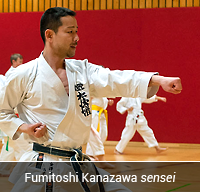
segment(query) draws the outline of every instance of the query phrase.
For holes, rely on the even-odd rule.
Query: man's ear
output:
[[[47,41],[51,42],[52,40],[53,34],[54,34],[53,30],[49,29],[48,28],[45,32],[45,36],[46,40]]]

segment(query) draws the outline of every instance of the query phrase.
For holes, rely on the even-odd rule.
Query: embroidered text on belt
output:
[[[108,116],[106,108],[105,110],[102,108],[96,105],[92,105],[92,110],[100,111],[99,112],[98,119],[98,123],[97,130],[99,133],[100,129],[100,119],[102,112],[103,112],[106,118],[107,125],[108,127]]]

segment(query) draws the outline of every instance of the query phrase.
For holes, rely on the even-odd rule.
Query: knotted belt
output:
[[[143,111],[139,111],[141,112],[137,113],[133,119],[134,121],[134,118],[137,125],[138,121],[138,120],[140,116],[144,114]]]
[[[85,180],[83,182],[82,178],[82,174],[81,165],[84,164],[79,161],[83,161],[86,160],[90,161],[90,158],[86,155],[82,153],[82,149],[81,147],[78,149],[73,149],[70,151],[62,150],[58,148],[51,147],[47,147],[43,145],[41,145],[37,143],[33,143],[33,150],[39,152],[39,155],[37,160],[36,167],[37,168],[41,169],[42,164],[43,160],[44,154],[43,153],[47,153],[49,154],[66,157],[69,157],[73,168],[76,174],[78,175],[79,181],[81,184],[85,192],[90,192],[90,190]],[[46,187],[46,192],[53,192],[53,182],[47,184]],[[98,181],[99,191],[101,192],[105,192],[105,190],[102,182]],[[94,168],[97,175],[99,175],[99,173],[94,163],[92,162]],[[42,153],[40,152],[44,152]]]
[[[78,176],[79,180],[79,181],[81,184],[85,192],[90,192],[90,190],[85,180],[83,182],[82,177],[83,173],[81,169],[81,165],[84,163],[79,162],[77,158],[78,154],[80,157],[82,154],[83,153],[79,150],[75,149],[76,152],[77,150],[77,155],[73,156],[72,156],[70,160],[72,161],[71,163],[73,167],[74,170]],[[99,192],[105,192],[104,186],[103,183],[98,180]],[[100,175],[94,163],[93,162],[89,162],[92,163],[96,173],[96,175]]]
[[[41,152],[49,154],[58,156],[71,158],[73,156],[77,154],[77,152],[73,150],[63,150],[58,148],[52,147],[50,145],[50,147],[38,144],[39,143],[33,143],[33,151]],[[82,150],[82,148],[80,147],[77,149]]]
[[[107,125],[108,127],[108,117],[107,110],[100,107],[96,105],[92,105],[92,110],[100,111],[99,112],[98,119],[98,123],[97,130],[99,133],[100,129],[100,118],[102,113],[104,113],[104,114],[106,118]]]

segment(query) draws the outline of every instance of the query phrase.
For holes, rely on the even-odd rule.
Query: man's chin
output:
[[[67,58],[71,58],[75,56],[75,52],[74,54],[69,54],[68,53]]]

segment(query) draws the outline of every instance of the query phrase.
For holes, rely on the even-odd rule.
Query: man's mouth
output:
[[[77,46],[77,44],[74,44],[69,47],[76,48]]]

